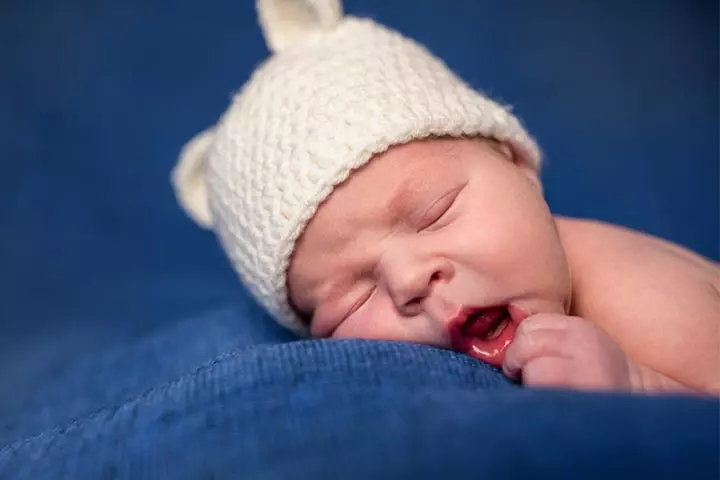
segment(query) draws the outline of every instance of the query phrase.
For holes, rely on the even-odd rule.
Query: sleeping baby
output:
[[[360,338],[404,341],[457,350],[501,369],[508,377],[526,385],[639,392],[686,391],[720,393],[720,268],[709,260],[662,239],[599,222],[553,216],[543,198],[540,149],[510,110],[469,87],[423,46],[368,19],[343,16],[339,0],[257,0],[261,28],[273,55],[256,70],[217,124],[194,137],[184,149],[172,177],[180,203],[199,224],[214,230],[239,276],[262,305],[283,325],[298,333],[319,338]]]

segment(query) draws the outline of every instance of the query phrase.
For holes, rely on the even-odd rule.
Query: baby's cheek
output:
[[[444,348],[450,348],[449,340],[442,332],[432,328],[434,324],[419,317],[408,318],[400,316],[391,304],[385,305],[380,302],[374,305],[368,305],[346,319],[335,331],[331,338],[349,338],[406,342],[429,345]]]
[[[385,340],[403,340],[400,336],[397,326],[396,313],[392,308],[389,308],[380,301],[374,300],[365,305],[347,318],[339,325],[332,336],[334,338],[355,338]]]

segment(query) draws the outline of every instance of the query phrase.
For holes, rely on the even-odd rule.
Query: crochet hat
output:
[[[258,0],[256,4],[262,31],[272,54],[253,74],[216,125],[197,135],[184,147],[171,178],[181,205],[196,222],[215,231],[236,272],[261,304],[284,326],[302,335],[308,331],[289,303],[285,276],[296,241],[322,201],[356,169],[390,146],[432,136],[484,136],[508,143],[523,162],[538,169],[541,152],[518,120],[505,108],[472,89],[423,46],[368,19],[343,16],[340,0]]]

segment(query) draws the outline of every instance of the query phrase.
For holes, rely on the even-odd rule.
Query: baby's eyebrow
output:
[[[428,189],[431,182],[427,177],[419,175],[414,175],[406,178],[395,188],[390,200],[387,204],[387,209],[393,217],[392,219],[393,223],[404,218],[415,203],[420,193]]]

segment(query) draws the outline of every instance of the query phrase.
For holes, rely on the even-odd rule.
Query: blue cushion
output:
[[[647,397],[522,389],[509,385],[497,371],[465,356],[424,346],[350,340],[346,341],[312,341],[248,348],[216,359],[192,373],[150,389],[125,402],[108,407],[0,450],[0,478],[26,479],[137,478],[197,479],[202,478],[349,478],[539,478],[596,479],[619,478],[718,479],[718,405],[715,399]]]
[[[72,344],[68,345],[61,341],[41,344],[46,348],[23,353],[20,364],[6,367],[13,375],[3,387],[7,394],[0,395],[0,446],[15,440],[31,436],[86,415],[109,404],[120,403],[156,386],[190,373],[205,363],[217,357],[248,346],[294,340],[294,336],[266,318],[258,306],[249,303],[246,308],[221,308],[175,322],[135,339],[129,338],[116,344],[104,345],[92,350],[71,351]]]

